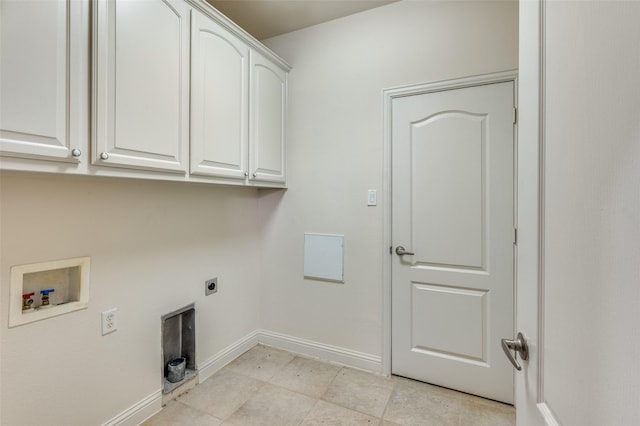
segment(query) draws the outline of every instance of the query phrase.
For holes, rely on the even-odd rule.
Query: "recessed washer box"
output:
[[[11,282],[9,312],[9,327],[13,327],[67,313],[88,308],[89,295],[89,279],[90,257],[77,258],[16,266],[11,267]],[[23,295],[31,294],[32,302],[28,303],[30,309],[23,310]],[[42,290],[48,294],[49,304],[43,304]],[[52,288],[54,292],[46,292]]]

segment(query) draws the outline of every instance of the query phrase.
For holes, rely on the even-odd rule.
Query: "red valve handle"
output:
[[[35,293],[33,292],[30,293],[21,295],[23,296],[21,297],[26,300],[27,299],[28,299],[35,295]]]

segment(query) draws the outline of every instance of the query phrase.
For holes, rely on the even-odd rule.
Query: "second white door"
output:
[[[513,336],[514,329],[514,81],[438,91],[394,98],[391,105],[392,189],[392,374],[403,376],[509,403],[513,402],[513,369],[502,352],[500,338]]]

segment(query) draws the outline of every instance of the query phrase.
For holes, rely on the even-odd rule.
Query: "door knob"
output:
[[[521,366],[518,362],[516,358],[519,353],[521,360],[528,360],[528,346],[524,338],[523,334],[519,332],[515,340],[503,339],[501,340],[501,344],[504,352],[507,357],[512,364],[518,371],[522,370]],[[515,351],[515,355],[511,353],[511,350]]]
[[[406,251],[404,247],[402,246],[397,246],[395,250],[396,254],[400,256],[407,255],[413,255],[416,253]]]

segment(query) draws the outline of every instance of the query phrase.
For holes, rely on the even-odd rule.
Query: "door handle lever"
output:
[[[416,253],[406,251],[404,247],[402,246],[397,246],[395,250],[396,254],[400,256],[407,255],[413,255]]]
[[[516,358],[518,353],[523,361],[528,359],[528,346],[525,339],[521,332],[519,332],[515,340],[504,339],[506,338],[501,339],[502,348],[505,354],[514,367],[519,371],[523,369],[518,362]],[[510,353],[512,349],[516,353],[514,354]]]

